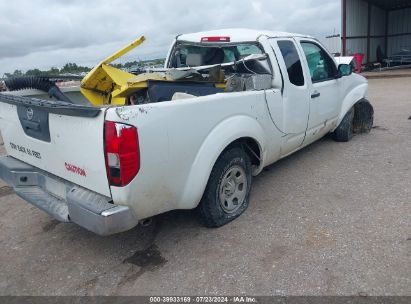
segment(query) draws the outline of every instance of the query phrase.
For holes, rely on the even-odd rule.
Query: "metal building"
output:
[[[365,56],[364,63],[377,61],[377,48],[380,47],[380,52],[385,56],[390,56],[404,50],[411,49],[411,0],[342,0],[342,53],[345,55],[357,53],[363,53]]]

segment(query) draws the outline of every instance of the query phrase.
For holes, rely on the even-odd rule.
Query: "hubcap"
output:
[[[233,213],[239,209],[245,200],[247,188],[247,180],[245,172],[242,167],[238,166],[233,166],[226,172],[220,186],[219,192],[219,196],[220,204],[223,210],[227,213]]]

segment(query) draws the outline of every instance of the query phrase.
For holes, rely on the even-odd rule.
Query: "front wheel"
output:
[[[201,201],[198,207],[201,219],[207,227],[219,227],[226,224],[236,218],[244,212],[248,206],[252,179],[251,170],[251,163],[249,158],[242,148],[238,146],[226,149],[216,162],[213,168],[207,185]]]
[[[334,140],[341,142],[347,142],[352,138],[354,133],[369,133],[373,125],[374,110],[372,106],[368,100],[362,99],[353,106],[346,114],[340,124],[333,133]]]
[[[354,108],[351,108],[346,114],[342,120],[340,124],[332,134],[333,135],[333,139],[338,142],[347,142],[352,139],[353,135],[353,128],[354,112]]]

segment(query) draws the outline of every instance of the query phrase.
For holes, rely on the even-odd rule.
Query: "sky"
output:
[[[178,34],[214,29],[236,27],[294,32],[312,35],[321,39],[330,34],[339,33],[340,25],[340,0],[180,0],[34,0],[0,0],[0,77],[6,72],[12,72],[16,69],[25,70],[34,68],[47,69],[54,67],[62,67],[65,63],[70,62],[92,67],[104,58],[142,35],[146,37],[147,41],[118,62],[123,62],[141,59],[164,58],[173,39]]]

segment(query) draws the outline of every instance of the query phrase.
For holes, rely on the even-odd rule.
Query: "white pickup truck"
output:
[[[180,35],[173,41],[163,71],[134,75],[116,70],[105,61],[92,71],[94,84],[90,84],[91,75],[82,85],[82,91],[91,102],[89,106],[74,104],[66,100],[43,100],[0,93],[0,129],[8,155],[0,157],[0,177],[14,188],[16,194],[61,221],[75,223],[100,235],[108,235],[128,230],[137,225],[139,221],[173,209],[198,209],[205,226],[216,227],[226,224],[244,212],[248,206],[252,179],[265,167],[330,133],[336,141],[349,141],[354,133],[369,132],[373,122],[373,108],[367,100],[367,80],[352,72],[349,65],[338,65],[318,40],[305,35],[277,32],[240,29],[228,29]],[[111,77],[111,82],[105,86],[108,76],[100,74],[103,68]],[[122,82],[119,75],[130,78]]]

